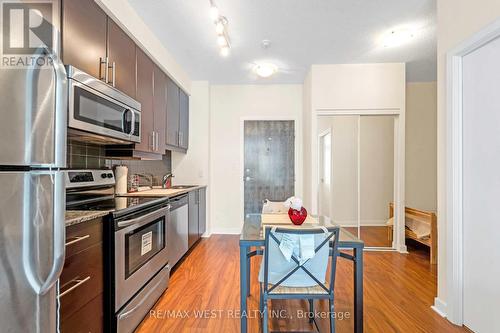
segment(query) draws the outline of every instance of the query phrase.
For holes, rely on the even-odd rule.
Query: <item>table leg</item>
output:
[[[246,261],[247,267],[247,297],[251,296],[250,295],[251,289],[251,258],[249,257],[248,256]],[[247,251],[247,253],[251,250],[250,247]]]
[[[248,280],[247,282],[248,276],[248,261],[247,257],[248,251],[248,247],[240,244],[240,315],[241,313],[240,323],[241,333],[247,333],[247,308]]]
[[[356,333],[363,333],[363,248],[354,248],[354,310],[355,314],[354,315],[355,322],[354,325],[354,329]]]

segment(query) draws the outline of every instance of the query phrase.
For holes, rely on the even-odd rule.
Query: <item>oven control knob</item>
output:
[[[105,178],[108,176],[104,173],[102,173],[101,176],[101,178]]]
[[[113,178],[113,174],[112,173],[108,173],[107,176],[109,178]]]

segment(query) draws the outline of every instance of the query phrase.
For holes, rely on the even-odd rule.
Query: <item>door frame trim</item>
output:
[[[445,208],[447,219],[445,227],[446,240],[439,243],[446,244],[445,248],[438,246],[438,260],[443,257],[443,253],[448,253],[448,259],[445,263],[446,281],[448,288],[448,295],[446,305],[446,315],[449,321],[457,325],[463,325],[463,307],[464,301],[463,296],[464,278],[463,263],[464,258],[463,251],[463,230],[464,226],[463,215],[463,89],[463,57],[473,52],[500,37],[500,19],[498,19],[467,39],[446,54],[446,81],[446,162],[445,166],[446,174],[446,199]],[[443,302],[436,298],[435,308]],[[440,229],[444,228],[441,221]]]
[[[303,182],[302,169],[302,130],[299,122],[298,117],[288,116],[247,116],[243,117],[240,117],[240,161],[239,166],[240,200],[240,219],[242,227],[245,219],[244,214],[244,183],[243,179],[244,175],[244,121],[294,121],[294,134],[295,138],[294,143],[294,167],[295,181],[294,185],[295,195],[302,198],[302,186]]]
[[[331,126],[321,132],[319,132],[317,137],[318,143],[318,157],[319,159],[322,155],[321,148],[321,139],[325,136],[329,134],[331,135],[330,139],[331,149],[333,149],[333,130],[332,126]],[[333,179],[333,156],[331,153],[330,164],[330,187],[331,187],[331,183]],[[319,188],[318,191],[318,196],[317,200],[318,204],[318,213],[319,215],[321,204],[321,194]],[[318,162],[318,180],[317,178],[318,184],[321,178],[321,170],[322,166]],[[331,203],[329,203],[329,215],[331,215],[331,206],[330,208]],[[331,194],[331,189],[330,190],[330,196]]]

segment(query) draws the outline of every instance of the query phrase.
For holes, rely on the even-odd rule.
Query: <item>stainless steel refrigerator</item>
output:
[[[57,331],[57,281],[64,263],[65,249],[65,193],[63,173],[60,169],[66,166],[67,90],[67,79],[64,67],[55,55],[50,55],[48,51],[41,51],[52,60],[52,65],[41,68],[18,68],[8,69],[0,68],[0,101],[1,115],[0,122],[0,332],[30,332],[51,333]]]

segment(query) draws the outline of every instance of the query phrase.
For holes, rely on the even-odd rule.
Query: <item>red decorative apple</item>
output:
[[[306,220],[307,216],[307,210],[303,207],[299,210],[301,211],[291,208],[289,209],[288,213],[289,217],[293,224],[298,225],[300,225]]]

